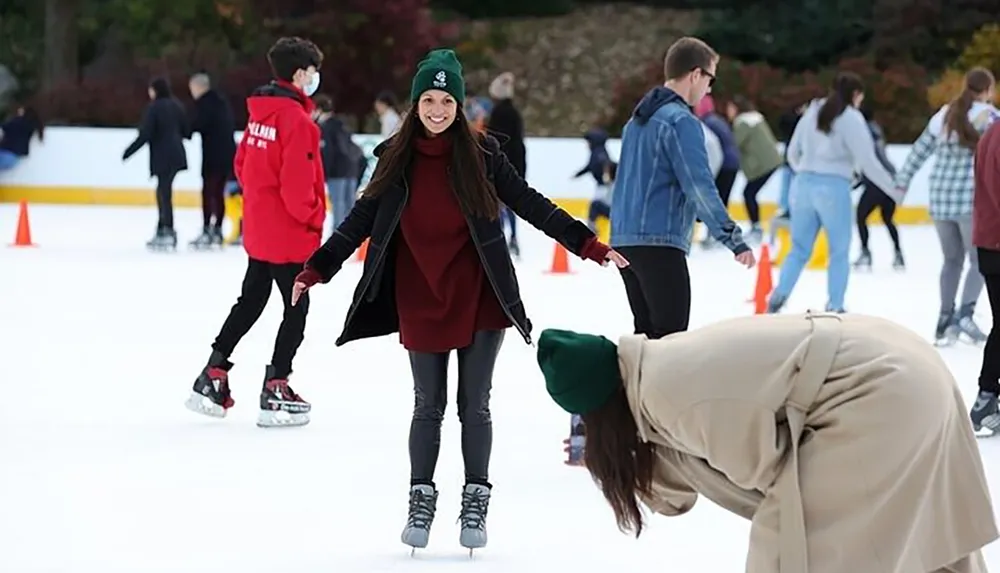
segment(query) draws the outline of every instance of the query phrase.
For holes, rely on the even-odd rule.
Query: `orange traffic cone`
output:
[[[9,246],[14,247],[31,247],[35,246],[32,242],[27,203],[24,199],[19,204],[19,216],[14,243]]]
[[[367,238],[357,250],[355,254],[355,261],[362,262],[366,259],[369,242]]]
[[[556,241],[551,266],[548,272],[550,274],[570,274],[568,255],[567,251],[563,245],[557,242]]]
[[[768,244],[762,244],[758,264],[758,274],[754,294],[755,314],[764,314],[767,310],[768,298],[773,289],[772,268]]]

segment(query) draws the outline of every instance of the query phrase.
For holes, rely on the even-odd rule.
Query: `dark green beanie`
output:
[[[571,414],[584,414],[602,407],[622,385],[622,381],[618,363],[617,345],[602,336],[577,333],[565,330],[547,329],[541,333],[538,342],[537,359],[545,379],[547,391],[556,403]]]
[[[454,51],[450,49],[439,49],[431,51],[418,65],[416,73],[412,80],[411,91],[411,102],[416,102],[424,92],[433,89],[438,89],[449,93],[460,105],[464,103],[465,97],[465,86],[462,67]]]

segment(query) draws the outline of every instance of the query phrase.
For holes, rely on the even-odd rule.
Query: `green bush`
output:
[[[481,19],[515,17],[522,17],[555,16],[570,13],[576,6],[576,2],[572,0],[432,0],[431,5],[435,9],[451,11],[469,18]]]

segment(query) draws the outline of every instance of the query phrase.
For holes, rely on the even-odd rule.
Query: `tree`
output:
[[[792,71],[814,69],[837,61],[840,57],[861,53],[872,34],[872,0],[774,0],[770,2],[755,2],[735,8],[707,12],[697,33],[719,52],[743,61],[752,62],[759,61]]]
[[[434,22],[426,0],[330,0],[322,2],[306,0],[249,0],[262,20],[266,36],[272,40],[282,35],[299,35],[314,41],[325,54],[320,91],[333,95],[339,113],[364,115],[369,114],[376,94],[384,89],[398,90],[408,83],[417,62],[428,51],[453,35],[454,28]]]

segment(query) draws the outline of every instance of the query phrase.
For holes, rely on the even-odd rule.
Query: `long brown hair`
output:
[[[650,493],[655,461],[655,445],[640,440],[636,423],[623,386],[609,401],[600,408],[582,416],[586,435],[585,463],[592,477],[602,491],[614,514],[619,529],[623,532],[634,532],[637,538],[641,534],[644,524],[643,515],[638,504],[638,495]]]
[[[453,190],[464,214],[494,220],[498,219],[500,214],[500,204],[496,190],[486,174],[483,145],[483,137],[467,120],[460,105],[453,123],[440,137],[452,137],[452,153],[450,175]],[[413,144],[416,138],[421,136],[424,129],[417,112],[418,105],[414,104],[402,119],[399,129],[381,152],[371,179],[362,195],[368,197],[376,197],[404,177],[413,159]]]
[[[969,70],[965,76],[964,87],[960,95],[950,103],[944,119],[944,130],[946,136],[953,132],[957,134],[959,145],[969,149],[976,149],[980,137],[979,133],[969,120],[968,114],[975,100],[990,89],[994,84],[994,77],[990,71],[980,66]]]
[[[832,128],[833,121],[838,117],[851,105],[855,94],[864,91],[864,84],[859,75],[849,72],[839,72],[835,78],[829,93],[817,116],[817,127],[819,131],[829,134]]]

